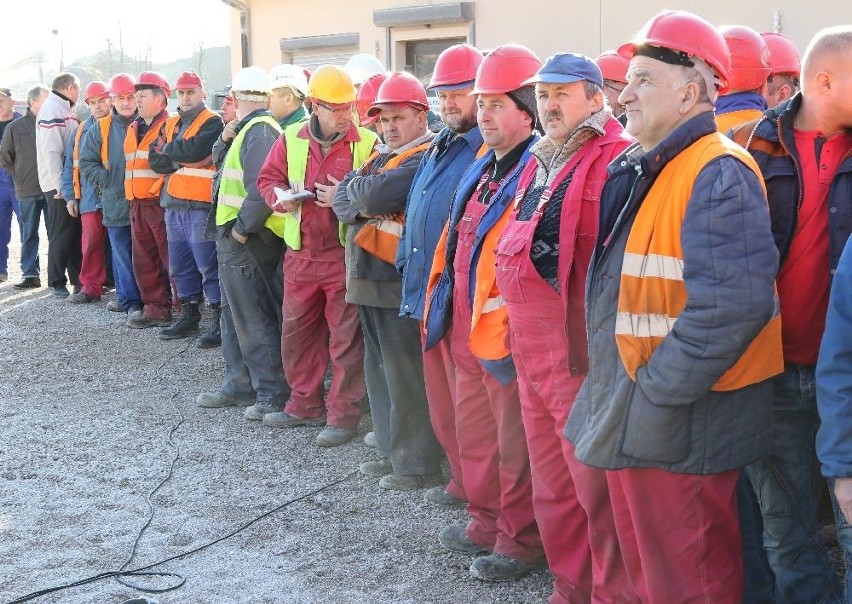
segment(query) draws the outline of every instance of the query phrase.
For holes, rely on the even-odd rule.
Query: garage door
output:
[[[326,48],[313,48],[309,50],[296,52],[292,52],[292,63],[307,69],[312,72],[321,65],[326,64],[331,64],[343,67],[351,56],[358,53],[360,49],[356,46],[346,47],[335,46]]]

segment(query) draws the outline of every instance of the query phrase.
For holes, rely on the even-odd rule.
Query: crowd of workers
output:
[[[37,233],[40,210],[47,211],[49,287],[73,303],[95,302],[112,283],[117,296],[106,308],[126,314],[129,328],[160,326],[164,340],[197,333],[202,301],[215,308],[215,321],[199,345],[221,346],[226,368],[222,385],[196,399],[203,408],[245,406],[245,418],[273,428],[322,427],[315,443],[327,448],[353,440],[367,394],[374,428],[364,439],[378,454],[359,468],[387,490],[423,490],[428,504],[467,507],[469,522],[446,527],[437,538],[449,550],[473,556],[470,574],[485,581],[515,580],[546,565],[555,577],[550,603],[851,602],[852,585],[840,581],[823,541],[816,505],[828,478],[839,544],[852,561],[852,315],[852,251],[843,251],[852,226],[852,26],[838,26],[817,33],[802,57],[784,36],[736,26],[718,28],[688,11],[664,11],[650,20],[632,41],[595,59],[562,51],[543,61],[524,45],[506,44],[485,52],[461,43],[439,55],[428,87],[437,93],[442,130],[429,128],[427,91],[418,79],[360,56],[348,66],[245,68],[235,74],[220,116],[207,108],[202,79],[187,71],[176,80],[178,114],[167,113],[170,84],[154,71],[88,84],[83,97],[93,115],[79,126],[74,110],[81,84],[72,73],[29,92],[27,116],[12,116],[9,90],[0,88],[1,162],[15,186],[22,222],[22,289],[40,287]],[[444,457],[450,463],[449,483],[440,474]]]

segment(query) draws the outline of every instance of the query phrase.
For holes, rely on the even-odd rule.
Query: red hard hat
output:
[[[164,76],[156,72],[151,71],[141,72],[138,77],[135,86],[136,90],[155,88],[162,90],[167,97],[169,97],[171,93],[169,85]]]
[[[800,60],[798,52],[795,46],[790,39],[779,33],[768,32],[760,34],[766,42],[770,54],[769,59],[771,74],[789,74],[800,75]]]
[[[730,90],[749,91],[761,87],[766,81],[770,74],[770,55],[768,47],[765,41],[758,32],[748,27],[739,25],[721,27],[720,29],[729,47],[731,58],[731,78],[728,84]]]
[[[175,88],[177,90],[185,90],[197,88],[203,88],[203,81],[199,75],[192,71],[185,71],[179,75],[176,81]]]
[[[639,32],[634,40],[619,47],[617,52],[628,59],[632,58],[637,48],[645,45],[664,48],[683,53],[690,57],[696,57],[703,60],[713,68],[720,80],[717,86],[720,93],[725,93],[728,87],[727,83],[730,78],[730,54],[724,38],[717,28],[702,18],[688,11],[676,10],[666,10],[651,18]]]
[[[376,98],[368,112],[368,116],[375,116],[380,113],[382,104],[407,104],[428,112],[429,107],[425,89],[419,79],[406,72],[394,72],[388,76],[378,89]]]
[[[370,116],[368,113],[376,98],[380,86],[390,74],[382,72],[369,77],[362,83],[357,92],[356,97],[356,105],[361,125],[367,126],[377,121],[379,115]]]
[[[84,101],[87,102],[91,99],[103,97],[109,95],[110,91],[106,83],[99,81],[93,81],[86,87],[85,92]]]
[[[131,94],[135,92],[135,79],[130,74],[124,73],[115,74],[110,80],[109,85],[109,91],[112,96],[118,96],[127,94]]]
[[[626,76],[629,64],[629,60],[623,56],[614,51],[608,51],[603,53],[595,59],[595,62],[601,70],[604,79],[616,81],[623,83],[627,83],[627,78]]]
[[[428,88],[440,88],[449,89],[471,86],[476,77],[476,72],[483,60],[483,56],[481,52],[469,44],[456,44],[445,49],[437,58]]]
[[[533,77],[541,66],[541,61],[533,51],[523,46],[516,44],[505,44],[495,49],[484,58],[477,71],[474,89],[471,94],[502,94],[513,91],[523,86],[525,81]]]

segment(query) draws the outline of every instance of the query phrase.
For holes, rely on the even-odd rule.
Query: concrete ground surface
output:
[[[243,420],[241,407],[205,411],[194,404],[197,393],[218,388],[224,368],[219,349],[198,350],[190,340],[160,341],[155,330],[131,330],[124,325],[124,316],[106,311],[102,302],[78,306],[52,298],[48,289],[18,291],[11,284],[20,280],[17,232],[11,245],[10,280],[0,285],[0,602],[9,602],[28,593],[118,569],[128,559],[135,537],[149,515],[145,498],[167,474],[175,451],[168,443],[170,430],[184,417],[171,438],[180,451],[172,476],[151,499],[156,512],[128,568],[138,568],[185,552],[220,537],[268,511],[338,480],[342,482],[287,506],[227,540],[151,570],[182,574],[187,583],[176,591],[148,596],[165,603],[513,603],[544,602],[553,578],[542,570],[514,584],[484,584],[468,576],[470,556],[446,552],[436,536],[448,524],[466,521],[464,510],[431,507],[422,501],[423,491],[391,492],[355,472],[359,463],[376,455],[361,440],[370,420],[363,419],[358,440],[327,451],[313,444],[318,428],[271,429]],[[108,579],[37,598],[35,602],[117,603],[146,594]],[[46,237],[42,237],[42,283],[46,285]],[[128,579],[143,585],[163,585],[162,581]]]

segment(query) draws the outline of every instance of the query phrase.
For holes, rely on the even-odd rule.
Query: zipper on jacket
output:
[[[782,148],[789,157],[793,163],[796,174],[799,191],[792,232],[790,237],[780,258],[779,267],[779,271],[787,259],[797,227],[801,208],[803,203],[804,189],[801,173],[801,169],[795,156],[791,153],[784,140],[782,133],[782,117],[779,115],[776,122],[779,142]]]

